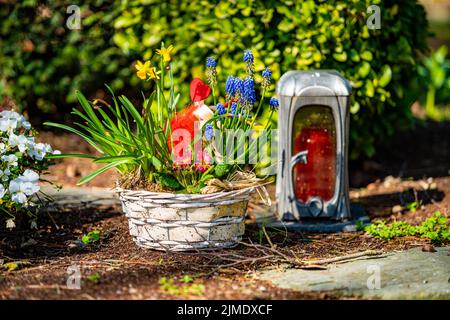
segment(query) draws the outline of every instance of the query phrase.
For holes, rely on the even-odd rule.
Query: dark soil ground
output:
[[[327,258],[368,250],[396,251],[425,244],[426,240],[415,238],[403,238],[387,242],[373,238],[361,232],[324,235],[289,233],[268,229],[268,237],[277,249],[270,251],[267,238],[253,222],[251,209],[243,244],[234,249],[208,254],[176,254],[140,249],[132,241],[128,233],[127,220],[120,213],[120,208],[107,207],[94,210],[81,208],[74,211],[43,214],[37,230],[30,231],[27,227],[19,227],[10,232],[0,227],[0,299],[9,299],[227,299],[317,299],[334,298],[333,293],[305,294],[277,288],[256,278],[254,271],[263,266],[281,267],[294,261]],[[400,133],[381,148],[378,154],[372,161],[351,164],[351,201],[362,205],[371,218],[380,218],[388,220],[405,220],[412,223],[419,223],[438,210],[447,216],[450,211],[450,123],[439,123],[428,123],[408,132]],[[85,160],[63,160],[55,166],[49,178],[64,186],[74,186],[77,180],[96,167]],[[45,133],[40,137],[63,151],[86,152],[91,150],[75,136]],[[71,290],[67,288],[68,270],[70,266],[81,268],[81,290]],[[101,230],[101,241],[87,245],[81,245],[79,239],[90,230]],[[112,187],[115,177],[107,173],[89,185],[93,187]],[[417,210],[408,210],[408,205],[417,202]],[[161,285],[160,280],[165,277],[171,284]],[[259,206],[256,198],[250,207],[254,208]],[[193,279],[183,283],[183,277],[187,275]],[[273,186],[270,190],[273,196]]]

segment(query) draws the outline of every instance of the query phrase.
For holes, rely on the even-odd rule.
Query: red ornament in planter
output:
[[[191,81],[190,88],[190,95],[192,102],[196,102],[203,101],[209,96],[211,92],[211,88],[200,79],[199,78],[195,78]]]
[[[176,113],[174,117],[171,122],[171,126],[172,132],[173,132],[178,129],[184,129],[188,131],[192,142],[192,140],[194,136],[194,124],[197,119],[194,114],[194,112],[197,108],[197,106],[192,105],[187,107],[186,107],[181,111]],[[174,141],[174,145],[179,142],[178,141]],[[169,145],[170,147],[170,142]]]
[[[171,122],[172,133],[179,129],[184,129],[189,136],[180,135],[176,135],[173,141],[173,147],[177,148],[178,144],[183,143],[183,148],[178,148],[179,150],[175,156],[177,164],[179,162],[185,163],[192,158],[192,153],[188,147],[194,138],[195,132],[195,123],[200,121],[200,124],[203,120],[200,114],[200,111],[205,111],[205,108],[212,113],[206,105],[204,105],[204,100],[211,94],[211,88],[200,79],[196,78],[191,81],[190,88],[190,96],[192,101],[191,105],[186,107],[181,111],[176,113]],[[169,149],[172,150],[172,145],[171,141],[172,137],[168,137],[168,141]],[[184,141],[185,137],[190,141]]]

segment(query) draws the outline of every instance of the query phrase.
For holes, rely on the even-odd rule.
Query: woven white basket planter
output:
[[[246,189],[208,194],[178,194],[128,190],[118,189],[119,197],[125,214],[129,220],[130,233],[134,241],[138,246],[160,250],[181,251],[208,249],[229,248],[237,245],[241,239],[245,229],[244,220],[250,195],[254,191],[253,187]]]

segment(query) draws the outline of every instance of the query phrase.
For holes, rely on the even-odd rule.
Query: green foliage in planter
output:
[[[389,240],[397,237],[410,236],[418,236],[424,238],[430,239],[432,243],[439,244],[450,242],[450,230],[447,217],[443,215],[439,212],[435,212],[432,217],[428,218],[419,225],[415,226],[412,225],[403,221],[397,221],[387,225],[382,221],[379,220],[370,225],[365,228],[365,231],[372,236],[385,240]]]
[[[157,59],[135,62],[136,76],[143,81],[152,82],[154,90],[147,95],[142,91],[142,107],[136,107],[124,94],[116,98],[111,88],[107,86],[114,103],[110,105],[103,101],[101,105],[89,102],[81,92],[76,93],[82,111],[74,108],[72,112],[76,119],[72,126],[51,122],[43,123],[51,127],[62,129],[79,136],[96,150],[101,156],[85,154],[52,154],[51,159],[76,157],[92,159],[96,163],[106,164],[82,178],[78,184],[82,184],[111,169],[116,169],[120,172],[119,185],[125,189],[159,189],[184,193],[200,193],[208,181],[214,178],[227,178],[223,176],[245,170],[243,165],[250,154],[260,143],[259,139],[246,140],[245,134],[238,135],[228,133],[247,132],[261,126],[258,135],[267,131],[271,123],[271,116],[267,119],[266,123],[255,125],[258,110],[270,107],[272,116],[278,110],[279,102],[275,97],[268,98],[266,94],[270,85],[270,75],[265,75],[262,83],[255,84],[254,77],[253,54],[248,50],[242,56],[247,56],[246,75],[245,80],[230,77],[227,81],[227,92],[224,98],[220,98],[229,108],[222,107],[212,111],[204,102],[207,98],[214,100],[218,98],[214,94],[216,86],[216,61],[210,57],[214,65],[208,67],[208,80],[212,86],[205,85],[200,79],[194,79],[191,84],[190,94],[193,103],[201,103],[176,112],[180,95],[174,89],[178,79],[173,73],[172,64],[176,60],[172,55],[173,45],[166,47],[162,42],[161,47],[155,50]],[[195,127],[198,120],[204,121],[197,134]],[[261,97],[256,103],[256,91],[260,91]],[[270,138],[264,142],[270,144]],[[166,80],[170,85],[165,86]]]
[[[0,45],[0,68],[5,71],[0,76],[0,91],[22,101],[27,108],[36,106],[47,110],[62,109],[65,102],[74,102],[74,88],[78,88],[90,96],[96,95],[93,83],[112,83],[113,90],[121,89],[130,77],[129,62],[139,57],[149,58],[153,47],[163,40],[168,44],[173,43],[180,56],[174,67],[181,80],[182,102],[187,102],[189,79],[203,73],[202,66],[207,56],[214,55],[220,60],[219,81],[223,83],[227,73],[234,74],[244,66],[236,62],[235,56],[248,48],[258,52],[256,71],[261,71],[264,65],[272,65],[274,78],[291,69],[336,69],[351,81],[354,91],[351,109],[351,158],[374,155],[374,142],[411,123],[410,106],[420,92],[411,89],[414,84],[417,89],[417,63],[420,53],[426,49],[427,23],[423,7],[411,0],[388,2],[379,0],[325,1],[260,0],[212,1],[193,0],[185,1],[134,0],[117,2],[97,0],[88,5],[88,1],[81,1],[82,27],[81,31],[70,31],[65,28],[65,9],[71,1],[59,0],[49,6],[53,16],[44,19],[31,5],[36,1],[3,4],[0,9],[0,29],[2,41]],[[365,22],[370,15],[366,10],[371,4],[381,7],[381,30],[369,30]],[[35,48],[30,53],[23,49],[26,38],[34,43]],[[132,87],[142,89],[135,78]]]

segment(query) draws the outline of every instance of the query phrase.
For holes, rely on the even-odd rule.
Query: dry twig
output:
[[[379,255],[383,254],[383,251],[373,250],[365,250],[367,251],[359,252],[342,256],[339,256],[331,258],[318,260],[314,260],[302,261],[305,265],[311,264],[318,265],[328,264],[340,262],[347,262],[351,260],[363,257],[370,257]]]

